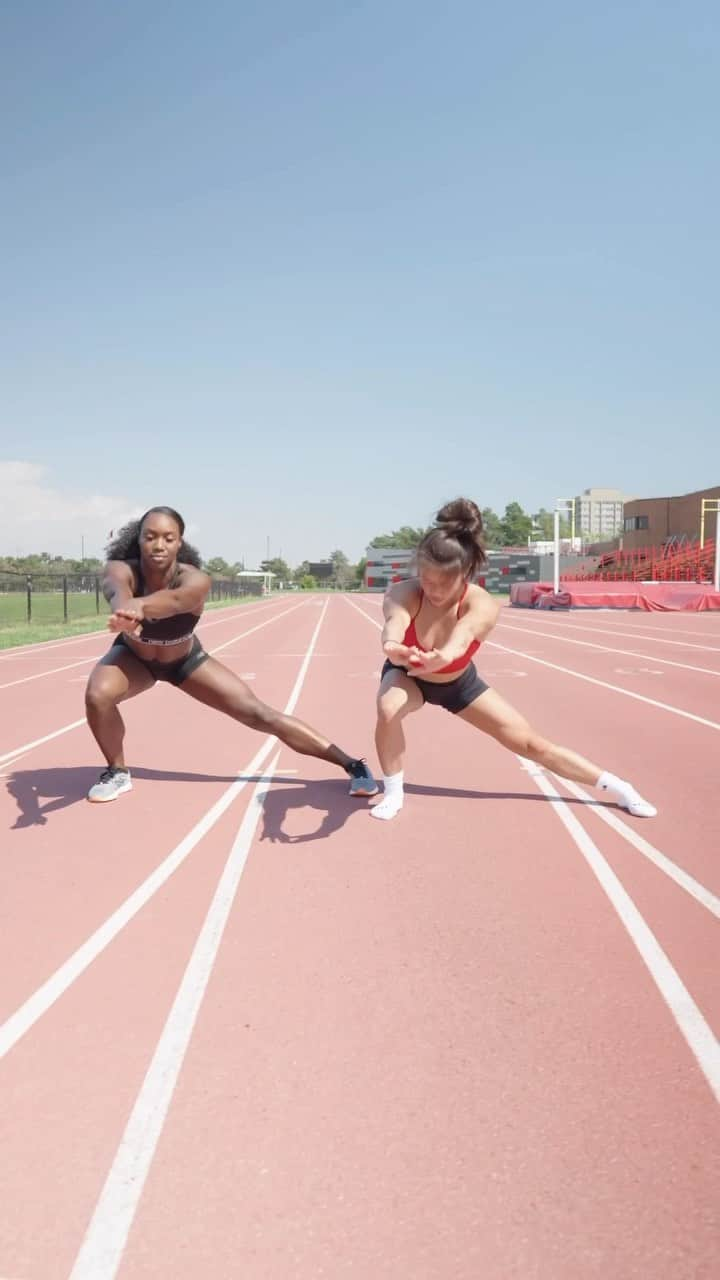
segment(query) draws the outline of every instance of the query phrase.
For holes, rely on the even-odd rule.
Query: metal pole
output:
[[[702,550],[704,546],[705,512],[705,507],[706,499],[701,499],[701,514],[700,537],[700,549]]]
[[[560,511],[556,508],[554,512],[554,590],[555,594],[559,593],[560,570]]]

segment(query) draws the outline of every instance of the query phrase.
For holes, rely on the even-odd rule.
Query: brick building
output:
[[[700,539],[701,505],[703,498],[720,499],[720,485],[680,496],[628,500],[624,505],[623,548],[628,549],[646,546],[660,546],[670,540],[693,541]],[[715,512],[707,512],[705,522],[705,540],[715,538],[717,518]]]

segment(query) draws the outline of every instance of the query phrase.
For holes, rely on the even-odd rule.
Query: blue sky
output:
[[[688,491],[720,481],[718,410],[720,11],[715,3],[509,3],[409,0],[243,4],[40,2],[29,1],[0,16],[0,151],[4,264],[0,306],[0,553],[35,550],[100,552],[106,531],[126,514],[160,501],[181,509],[203,554],[258,561],[269,547],[294,563],[342,548],[354,560],[371,536],[405,523],[426,523],[444,500],[461,492],[498,509],[515,498],[530,510],[597,483],[642,496]]]

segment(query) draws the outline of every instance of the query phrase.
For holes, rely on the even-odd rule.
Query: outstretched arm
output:
[[[143,620],[156,620],[185,612],[200,613],[210,588],[210,579],[208,575],[192,566],[180,565],[180,581],[175,588],[164,588],[143,597],[134,597],[135,583],[131,567],[126,562],[112,561],[107,564],[103,584],[103,592],[111,607],[112,613],[108,623],[109,629],[115,631],[136,632]]]
[[[177,587],[162,589],[144,596],[142,600],[144,619],[155,620],[168,617],[181,613],[200,613],[203,607],[210,588],[211,582],[209,575],[194,567],[182,565],[180,569],[180,581]]]
[[[416,610],[418,593],[416,585],[412,580],[394,584],[388,588],[383,601],[383,609],[385,621],[381,639],[384,654],[392,663],[403,664],[408,663],[412,655],[420,652],[414,647],[405,646],[404,639],[407,628]]]
[[[456,623],[447,642],[441,648],[428,651],[414,651],[410,658],[410,664],[416,676],[434,672],[450,664],[465,653],[472,642],[484,640],[496,624],[500,606],[484,589],[477,588],[472,593],[472,597],[468,609]]]
[[[141,603],[134,599],[135,583],[133,572],[129,564],[124,561],[111,560],[106,563],[102,585],[103,595],[110,605],[111,613],[107,626],[111,631],[132,633],[138,630],[143,618]]]

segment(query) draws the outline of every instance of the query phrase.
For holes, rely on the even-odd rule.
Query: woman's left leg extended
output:
[[[491,736],[506,748],[564,778],[612,792],[621,806],[637,816],[655,816],[656,809],[642,798],[630,783],[607,772],[570,748],[557,745],[540,735],[517,710],[492,688],[480,695],[467,707],[457,713],[460,718]]]
[[[197,700],[232,717],[250,728],[274,735],[298,753],[323,759],[342,768],[351,779],[350,793],[358,796],[375,794],[378,788],[364,760],[351,756],[303,721],[274,709],[257,698],[247,684],[216,659],[210,658],[193,671],[178,687]]]

